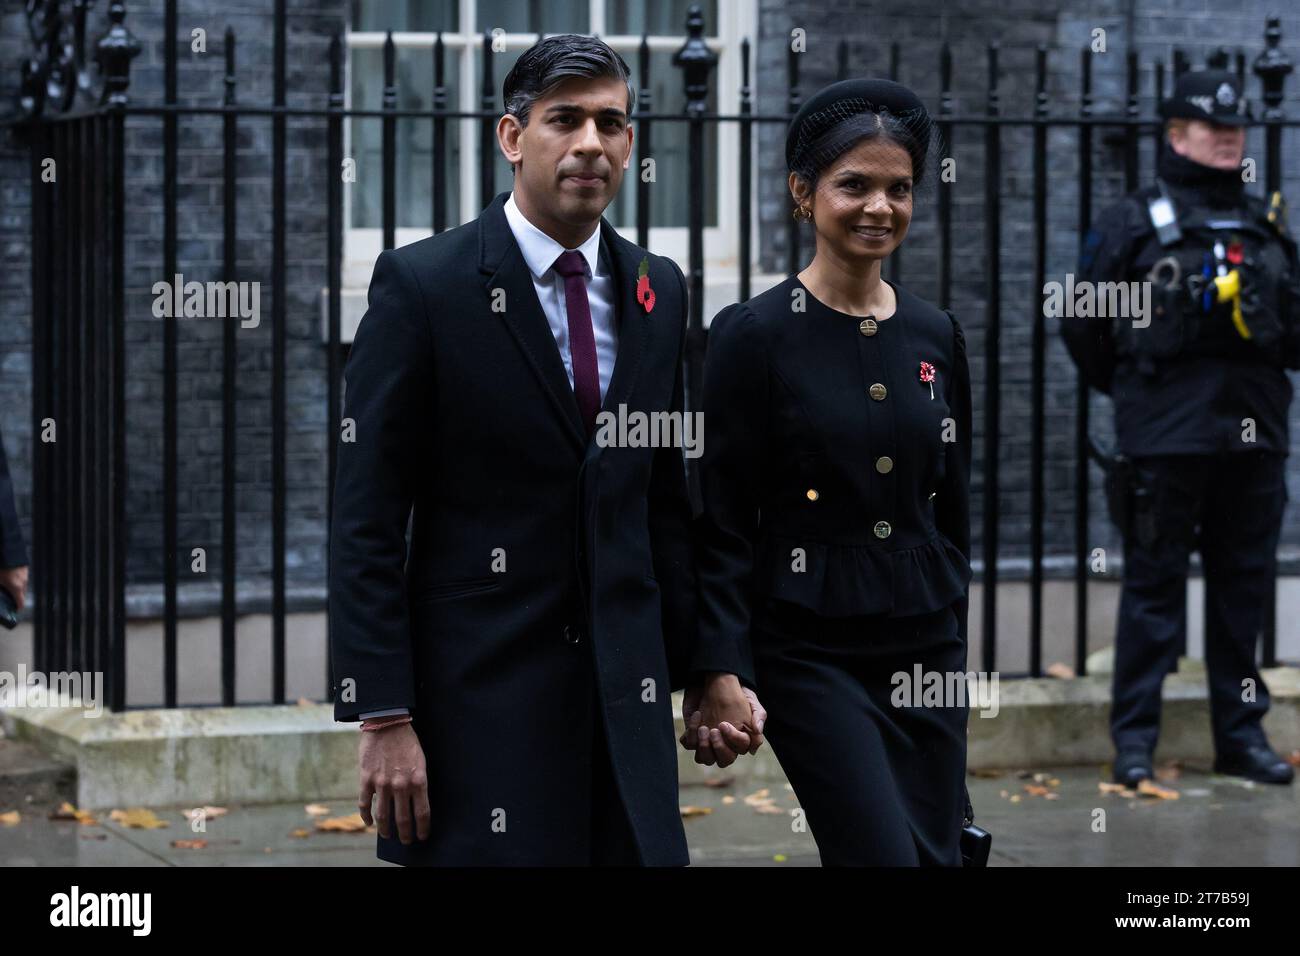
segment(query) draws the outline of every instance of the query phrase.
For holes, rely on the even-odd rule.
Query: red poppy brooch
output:
[[[923,361],[920,364],[919,381],[929,384],[931,401],[934,399],[933,383],[935,379],[936,370],[930,363]]]
[[[641,260],[638,269],[638,279],[636,287],[636,298],[638,303],[642,305],[648,315],[654,307],[655,293],[651,287],[648,274],[649,270],[648,256]]]

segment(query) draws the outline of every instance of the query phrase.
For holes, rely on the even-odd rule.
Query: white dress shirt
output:
[[[573,387],[573,370],[569,339],[564,277],[551,268],[565,248],[530,222],[517,207],[512,192],[505,205],[506,217],[530,272],[537,295],[555,340],[570,382]],[[590,237],[576,249],[586,261],[586,286],[597,356],[601,401],[605,398],[617,355],[617,332],[613,294],[613,280],[607,265],[600,256],[600,231],[598,223]],[[361,719],[409,713],[405,707],[362,713]]]
[[[528,220],[515,203],[512,192],[504,207],[505,215],[530,272],[538,298],[550,327],[572,387],[573,371],[569,339],[564,277],[552,268],[556,260],[567,249]],[[603,404],[617,355],[617,331],[614,304],[613,280],[607,265],[600,255],[600,231],[598,223],[591,235],[576,249],[586,261],[586,284],[597,358],[601,400]]]

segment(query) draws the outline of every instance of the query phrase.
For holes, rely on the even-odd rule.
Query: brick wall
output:
[[[326,284],[326,138],[323,120],[290,120],[287,126],[286,379],[287,573],[291,585],[324,585],[326,500],[326,358],[320,332],[320,289]],[[162,133],[158,117],[129,117],[126,135],[126,322],[129,578],[132,583],[160,581],[162,573],[162,322],[152,315],[153,283],[170,278],[163,270]],[[269,118],[241,118],[237,141],[238,281],[261,282],[261,324],[237,330],[237,563],[241,585],[269,579],[271,563],[271,310],[276,291],[271,280],[271,126]],[[192,547],[205,547],[210,578],[221,564],[221,319],[178,320],[178,571],[182,584],[196,580],[190,569]],[[30,529],[31,416],[29,187],[25,153],[7,141],[0,159],[5,205],[0,227],[6,267],[0,281],[5,303],[0,340],[0,405],[25,528]],[[189,0],[178,7],[178,99],[187,104],[220,105],[224,92],[224,31],[229,24],[236,34],[239,101],[261,104],[272,101],[273,4],[259,0],[214,4]],[[184,117],[179,124],[177,262],[186,282],[222,279],[222,134],[220,117]],[[292,107],[325,107],[329,81],[328,42],[345,20],[347,3],[298,0],[288,3],[288,104]],[[142,47],[131,68],[130,98],[134,105],[163,102],[164,54],[161,4],[128,4],[127,24]],[[11,66],[25,53],[26,22],[15,0],[5,0],[0,57],[5,65],[1,90],[10,99],[18,74]],[[91,45],[103,33],[106,4],[99,4],[88,29]],[[206,30],[206,53],[191,51],[191,30]]]

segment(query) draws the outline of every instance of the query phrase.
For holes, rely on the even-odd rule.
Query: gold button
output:
[[[880,521],[875,524],[874,532],[877,537],[882,539],[887,538],[890,534],[892,529],[888,522]]]
[[[872,399],[879,401],[883,400],[886,396],[887,392],[886,387],[880,383],[875,383],[870,386],[869,393]]]
[[[865,318],[860,324],[860,331],[862,335],[870,337],[875,335],[878,330],[877,322],[872,318]]]
[[[893,467],[893,462],[891,458],[887,456],[882,456],[876,460],[875,466],[877,471],[882,474],[887,474],[891,472]]]
[[[816,501],[819,497],[819,492],[815,489],[807,489],[806,496],[809,501]]]

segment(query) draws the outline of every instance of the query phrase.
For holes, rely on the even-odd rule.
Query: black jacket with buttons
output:
[[[970,562],[971,391],[963,333],[956,319],[895,285],[898,309],[888,319],[872,322],[827,308],[793,277],[749,301],[726,308],[712,322],[703,396],[705,439],[700,473],[704,508],[697,537],[697,570],[700,578],[701,644],[750,654],[750,626],[772,598],[792,602],[829,617],[921,614],[953,605],[965,640]],[[924,380],[922,362],[933,369],[933,381]]]

